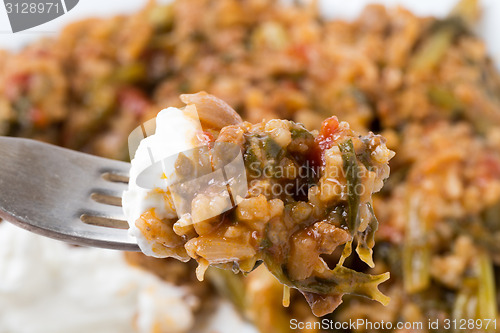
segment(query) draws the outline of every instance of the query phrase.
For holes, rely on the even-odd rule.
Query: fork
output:
[[[121,205],[122,192],[127,188],[130,163],[103,158],[28,139],[5,137],[0,137],[0,218],[35,233],[78,245],[129,251],[140,251],[135,238],[128,235],[128,225],[125,220]]]

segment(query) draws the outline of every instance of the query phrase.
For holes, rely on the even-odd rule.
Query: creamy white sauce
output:
[[[184,110],[170,107],[161,111],[156,117],[156,130],[154,134],[142,140],[131,163],[129,189],[123,193],[122,202],[125,216],[129,224],[129,233],[136,238],[141,249],[145,255],[159,257],[152,249],[153,242],[148,241],[134,223],[142,214],[151,209],[155,209],[155,213],[158,218],[177,218],[176,210],[166,203],[162,194],[150,188],[143,188],[144,184],[154,184],[154,188],[167,190],[167,181],[173,177],[173,165],[161,163],[143,173],[143,171],[154,163],[196,147],[196,136],[202,129],[194,106],[189,106]],[[138,183],[138,177],[143,177],[142,182]]]

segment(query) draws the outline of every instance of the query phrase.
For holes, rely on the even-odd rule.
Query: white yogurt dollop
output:
[[[197,147],[197,135],[202,129],[194,106],[189,106],[184,110],[172,107],[162,110],[156,117],[156,133],[143,139],[140,144],[131,163],[129,186],[128,190],[123,193],[122,202],[125,216],[129,224],[129,233],[136,238],[143,253],[149,256],[160,257],[158,253],[153,251],[153,242],[147,240],[134,223],[144,212],[154,208],[156,217],[160,219],[177,217],[175,209],[165,201],[162,193],[153,189],[167,190],[167,181],[173,172],[173,167],[159,163],[151,168],[152,163],[160,161],[166,158],[191,149]],[[145,188],[143,183],[154,184],[153,188]],[[143,177],[143,182],[138,184],[139,177]],[[146,173],[142,172],[149,167]]]
[[[188,294],[187,290],[162,281],[146,271],[131,266],[123,259],[123,254],[117,251],[91,248],[72,247],[64,243],[37,235],[16,227],[6,222],[1,222],[0,230],[0,333],[89,333],[138,333],[164,332],[181,333],[189,331],[195,322],[190,300],[193,296]]]

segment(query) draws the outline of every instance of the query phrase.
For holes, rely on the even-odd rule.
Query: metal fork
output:
[[[103,158],[28,139],[0,137],[0,217],[20,227],[42,235],[78,245],[107,248],[128,251],[140,251],[134,238],[128,235],[128,225],[124,218],[121,206],[121,194],[127,187],[130,164],[123,162]]]

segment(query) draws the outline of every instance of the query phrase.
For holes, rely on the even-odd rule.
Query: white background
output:
[[[11,31],[5,7],[0,2],[0,48],[17,50],[31,40],[49,36],[55,36],[60,29],[70,22],[84,18],[94,16],[106,17],[114,14],[134,12],[145,4],[148,0],[80,0],[76,7],[63,16],[44,24],[25,31],[14,34]],[[441,17],[447,14],[458,0],[320,0],[321,10],[327,18],[339,18],[353,19],[367,3],[383,3],[389,6],[401,5],[411,10],[418,15],[432,15]],[[490,54],[500,67],[500,0],[480,0],[483,16],[478,28],[479,33],[487,43]]]

